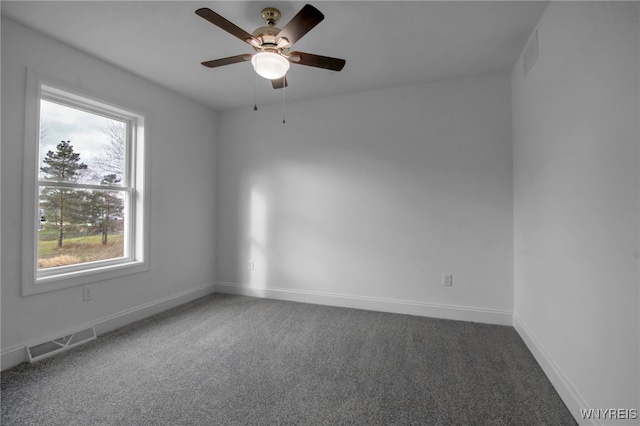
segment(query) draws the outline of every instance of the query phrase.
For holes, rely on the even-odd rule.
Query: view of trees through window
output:
[[[40,222],[38,232],[38,268],[42,269],[125,257],[125,235],[127,192],[125,171],[126,123],[48,100],[42,99],[40,105],[39,184],[39,202]]]

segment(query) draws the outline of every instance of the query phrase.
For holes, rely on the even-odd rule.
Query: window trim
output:
[[[132,108],[125,107],[102,96],[97,96],[85,89],[77,89],[66,83],[42,75],[27,68],[24,147],[23,207],[22,235],[23,239],[22,256],[22,295],[24,296],[92,283],[146,271],[150,269],[149,263],[150,241],[150,210],[149,147],[147,138],[149,133],[147,116]],[[128,181],[124,185],[132,188],[129,194],[129,222],[132,228],[127,234],[129,240],[125,242],[130,249],[129,256],[124,258],[84,263],[67,267],[53,268],[39,274],[37,264],[38,242],[36,229],[40,219],[38,214],[40,181],[38,155],[39,151],[40,99],[49,100],[93,113],[127,122],[129,131],[126,156],[131,159],[126,162],[125,175]],[[55,186],[59,183],[51,182]]]

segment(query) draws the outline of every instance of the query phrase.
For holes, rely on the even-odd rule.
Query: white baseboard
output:
[[[172,308],[208,295],[214,293],[216,288],[215,285],[209,284],[188,290],[163,298],[126,310],[101,318],[90,323],[77,325],[73,329],[63,330],[47,336],[39,337],[3,350],[0,354],[0,369],[5,370],[28,360],[26,349],[28,347],[69,334],[82,328],[94,327],[98,336],[107,332]]]
[[[403,300],[377,298],[292,289],[255,287],[225,282],[216,282],[216,292],[274,299],[325,305],[379,311],[430,317],[502,325],[513,325],[512,312],[506,311],[460,306],[427,303]]]
[[[514,312],[513,317],[513,325],[538,363],[541,367],[567,407],[576,420],[581,425],[600,426],[603,424],[597,419],[581,419],[580,410],[590,408],[585,402],[549,354],[535,337],[531,331],[521,319]]]

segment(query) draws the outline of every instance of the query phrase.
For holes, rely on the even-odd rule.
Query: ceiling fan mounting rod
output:
[[[275,8],[271,7],[267,7],[262,10],[261,15],[265,23],[269,26],[275,26],[281,18],[281,14],[279,10]]]

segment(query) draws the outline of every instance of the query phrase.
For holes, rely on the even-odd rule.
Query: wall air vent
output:
[[[524,76],[526,76],[538,57],[538,33],[536,29],[533,34],[526,47],[523,56]]]
[[[73,347],[96,339],[95,329],[92,326],[60,337],[43,343],[27,347],[27,352],[30,364],[31,363],[69,349]]]

